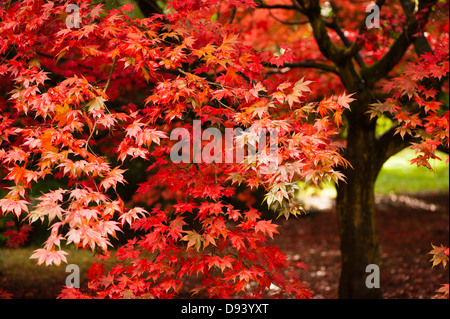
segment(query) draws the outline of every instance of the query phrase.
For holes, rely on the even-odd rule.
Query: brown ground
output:
[[[381,275],[381,286],[384,298],[405,299],[431,298],[435,295],[435,291],[442,284],[449,282],[449,271],[440,266],[432,268],[429,261],[432,257],[427,253],[432,249],[431,244],[449,246],[449,195],[442,196],[432,195],[408,197],[410,196],[387,196],[377,197],[377,219],[382,259],[380,267]],[[280,221],[281,227],[277,242],[294,259],[305,262],[309,267],[309,272],[305,272],[303,279],[315,293],[314,298],[320,299],[336,298],[340,268],[340,255],[336,216],[333,209],[315,213],[297,219],[291,218],[287,221]]]

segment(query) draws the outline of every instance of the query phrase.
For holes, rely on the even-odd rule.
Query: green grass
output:
[[[424,192],[449,193],[449,166],[446,162],[446,154],[439,152],[437,154],[443,161],[435,160],[431,161],[432,171],[424,167],[418,167],[410,164],[410,160],[415,157],[414,151],[410,149],[405,149],[389,159],[384,165],[377,179],[374,191],[378,194],[420,193]]]
[[[424,167],[419,167],[410,164],[410,160],[415,157],[414,151],[410,149],[406,149],[391,157],[384,165],[378,176],[375,187],[375,194],[399,194],[440,193],[449,194],[449,166],[446,162],[447,153],[437,152],[437,155],[443,160],[432,160],[431,164],[433,169],[433,172]],[[319,188],[305,186],[305,183],[299,183],[301,190],[300,195],[306,197],[313,195],[333,198],[337,196],[334,184],[322,183]]]

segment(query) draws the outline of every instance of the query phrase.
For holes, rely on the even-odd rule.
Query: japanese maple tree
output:
[[[334,181],[338,187],[337,207],[343,256],[340,297],[379,297],[380,290],[366,289],[364,277],[366,264],[380,263],[375,224],[374,183],[384,161],[413,142],[419,156],[413,162],[426,166],[438,147],[448,147],[448,105],[441,103],[439,93],[448,91],[448,1],[426,0],[376,1],[381,11],[380,28],[367,29],[365,6],[357,1],[296,1],[211,0],[168,1],[164,10],[153,0],[136,1],[145,19],[130,18],[131,4],[112,9],[86,1],[24,1],[3,1],[0,10],[0,144],[1,171],[5,193],[0,202],[0,215],[11,214],[22,220],[48,222],[51,232],[44,244],[31,255],[41,264],[59,264],[66,261],[65,244],[100,251],[99,260],[89,270],[89,290],[64,289],[61,297],[130,297],[169,298],[188,291],[214,297],[246,296],[266,297],[273,286],[280,287],[274,297],[310,297],[311,293],[298,276],[302,264],[294,264],[270,240],[279,230],[249,201],[244,209],[234,205],[242,189],[262,189],[266,202],[287,217],[302,211],[293,199],[299,179],[307,182]],[[202,128],[243,129],[245,133],[217,155],[205,154],[200,162],[195,160],[195,148],[210,149],[210,140],[196,138],[194,121],[200,121]],[[256,162],[248,148],[244,161],[225,161],[230,152],[236,153],[240,141],[254,146],[260,142],[259,131],[277,131],[277,151],[274,168],[269,144]],[[178,127],[190,132],[182,138],[193,147],[189,162],[174,162],[170,155],[176,142],[170,135]],[[380,136],[375,135],[376,120],[382,116],[393,118],[395,126]],[[112,239],[130,230],[136,234],[124,244],[113,248]],[[133,197],[122,195],[123,184],[137,191]],[[49,181],[54,185],[37,194],[32,190]],[[137,177],[126,173],[139,166]],[[116,263],[111,269],[106,267],[107,261]]]
[[[412,164],[429,167],[428,160],[435,157],[436,148],[448,153],[449,142],[448,137],[448,1],[421,0],[375,1],[371,3],[362,1],[275,0],[258,2],[257,10],[234,15],[241,25],[244,43],[254,43],[261,52],[270,80],[307,78],[314,81],[310,86],[317,102],[324,97],[344,91],[351,94],[350,110],[343,112],[345,125],[339,137],[344,147],[343,156],[351,164],[338,170],[345,176],[345,182],[338,181],[336,206],[340,238],[342,265],[339,287],[339,297],[344,298],[380,298],[382,293],[381,289],[368,289],[365,285],[367,264],[380,264],[380,252],[375,217],[375,181],[380,170],[386,160],[404,148],[412,146],[417,155]],[[377,122],[385,118],[391,119],[392,127],[381,134],[377,134]]]
[[[106,11],[101,4],[77,1],[76,14],[67,15],[72,1],[31,1],[4,2],[0,12],[2,97],[0,157],[6,194],[0,201],[1,215],[12,214],[32,224],[38,220],[49,224],[50,234],[44,244],[31,255],[40,264],[60,264],[66,261],[66,244],[101,252],[98,262],[89,271],[89,292],[67,287],[60,297],[169,298],[183,291],[187,279],[195,277],[198,284],[189,291],[194,294],[205,291],[209,297],[226,297],[242,294],[258,297],[266,296],[270,285],[278,286],[277,297],[310,297],[310,292],[297,276],[302,264],[291,264],[283,253],[268,241],[279,231],[271,220],[263,219],[256,208],[236,209],[230,202],[238,186],[266,188],[268,204],[287,202],[296,189],[295,180],[304,179],[316,182],[325,178],[336,181],[343,177],[333,168],[346,164],[332,138],[342,123],[342,113],[353,99],[343,92],[336,98],[325,98],[319,103],[307,102],[310,92],[308,80],[281,81],[275,86],[265,81],[263,61],[258,52],[240,40],[237,26],[215,17],[221,1],[171,1],[166,15],[155,13],[144,19],[132,19],[125,14],[133,8],[129,5]],[[169,158],[174,141],[168,137],[173,129],[183,127],[192,129],[193,120],[200,120],[203,127],[230,128],[246,128],[245,141],[254,144],[261,129],[276,130],[277,137],[276,167],[267,171],[268,161],[252,161],[248,152],[244,161],[176,163]],[[138,194],[162,194],[163,200],[145,205],[123,200],[117,190],[118,185],[127,183],[124,165],[138,159],[145,161],[148,179],[139,185]],[[136,236],[117,248],[114,258],[116,265],[105,271],[104,259],[110,259],[111,237],[117,237],[124,227],[136,231]],[[47,189],[39,195],[33,194],[33,188],[47,181],[56,181],[59,186]],[[255,8],[253,1],[228,1],[231,8]],[[187,142],[199,147],[202,142],[187,136]],[[270,156],[270,144],[259,155]]]

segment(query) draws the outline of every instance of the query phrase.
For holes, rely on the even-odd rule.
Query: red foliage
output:
[[[434,267],[440,264],[442,264],[443,268],[446,268],[449,258],[449,248],[442,245],[438,247],[439,246],[432,245],[433,249],[428,253],[433,255],[433,258],[429,261],[433,262],[432,266]],[[436,290],[437,294],[436,293],[435,298],[442,299],[448,299],[449,297],[449,284],[443,284],[440,288]]]
[[[394,78],[383,86],[384,88],[393,92],[393,98],[389,98],[385,102],[374,104],[372,110],[372,117],[379,116],[385,112],[391,116],[397,121],[399,125],[396,132],[404,138],[405,134],[420,136],[420,141],[412,143],[411,148],[416,151],[417,157],[411,160],[411,164],[414,164],[432,169],[429,160],[433,158],[438,158],[435,153],[439,145],[444,145],[449,146],[449,111],[442,108],[442,103],[438,101],[438,91],[433,88],[433,84],[440,80],[449,73],[449,41],[447,32],[447,36],[442,36],[442,43],[436,46],[434,54],[424,53],[417,62],[411,62],[407,64],[404,71],[399,76]],[[413,101],[418,105],[416,109],[407,108],[403,106],[402,99],[409,101]]]
[[[104,275],[102,263],[93,265],[89,273],[91,295],[103,297],[172,297],[179,292],[188,277],[201,277],[196,293],[203,289],[212,297],[228,297],[245,292],[262,298],[272,283],[281,287],[279,296],[309,297],[310,293],[296,277],[295,270],[280,251],[267,242],[278,232],[270,220],[262,220],[259,212],[250,207],[247,212],[237,210],[225,201],[240,183],[268,188],[268,204],[289,199],[295,189],[294,178],[302,177],[315,182],[325,177],[336,180],[341,177],[332,167],[344,164],[336,145],[330,142],[341,122],[341,114],[351,100],[344,95],[336,100],[305,104],[309,81],[287,82],[273,88],[264,83],[260,56],[240,41],[233,26],[212,21],[216,2],[175,1],[170,4],[176,11],[165,17],[157,15],[141,20],[127,18],[130,5],[109,11],[103,10],[101,4],[92,7],[88,2],[78,2],[82,24],[80,28],[68,28],[60,18],[70,1],[43,2],[28,0],[5,7],[0,11],[2,36],[1,52],[4,56],[0,68],[4,85],[12,89],[9,100],[2,102],[2,145],[0,156],[11,189],[0,202],[1,213],[26,214],[30,221],[49,220],[51,233],[43,248],[36,250],[32,257],[45,264],[65,262],[65,252],[61,250],[61,241],[85,248],[107,250],[111,239],[125,225],[145,234],[118,248],[115,256],[120,262]],[[167,138],[174,127],[190,127],[190,114],[205,126],[248,128],[247,139],[254,140],[259,129],[278,129],[278,168],[269,174],[261,174],[258,162],[176,164],[169,160],[170,148],[174,143]],[[126,182],[121,164],[137,157],[149,161],[149,180],[139,186],[138,194],[167,190],[166,200],[178,204],[148,210],[140,207],[126,207],[116,192],[117,184]],[[69,181],[67,187],[46,191],[29,212],[29,192],[33,184],[43,182],[48,176]],[[142,105],[121,104],[121,99],[135,99],[140,91],[149,92]],[[80,293],[70,289],[63,292],[64,297],[81,297]],[[252,1],[235,1],[229,5],[255,6]],[[317,121],[308,122],[310,115],[317,115]],[[188,217],[194,220],[197,226],[185,221]]]
[[[58,264],[66,259],[60,242],[103,252],[89,271],[89,292],[66,288],[60,297],[100,297],[119,298],[136,297],[165,298],[177,296],[190,278],[197,278],[198,285],[191,293],[206,292],[209,297],[229,298],[234,295],[265,297],[272,284],[280,288],[275,297],[309,298],[311,294],[298,277],[297,269],[277,247],[271,246],[269,241],[278,231],[271,220],[262,219],[260,212],[248,205],[247,209],[237,209],[228,202],[240,186],[249,189],[260,187],[267,190],[266,200],[269,205],[280,205],[285,216],[299,212],[292,200],[299,179],[316,183],[322,180],[337,181],[344,178],[335,168],[348,164],[342,156],[336,139],[343,124],[342,113],[350,108],[353,92],[344,92],[341,84],[317,71],[307,75],[316,81],[308,81],[296,70],[289,69],[288,64],[296,60],[319,61],[323,58],[307,28],[294,32],[278,20],[299,19],[295,11],[272,12],[270,19],[260,11],[250,11],[257,5],[253,0],[213,1],[171,1],[166,15],[156,14],[144,19],[132,19],[125,14],[131,10],[130,4],[106,11],[101,4],[93,5],[88,1],[78,1],[80,28],[67,26],[66,8],[75,1],[23,0],[0,7],[0,87],[7,92],[0,100],[0,149],[1,173],[8,192],[0,201],[0,214],[25,215],[29,222],[48,221],[51,232],[43,247],[32,255],[39,263]],[[413,82],[425,77],[440,78],[448,73],[448,54],[441,50],[433,57],[423,55],[416,69],[398,78],[397,85],[385,86],[399,94],[391,104],[378,106],[383,110],[393,110],[398,121],[405,124],[399,132],[403,134],[412,128],[423,127],[425,140],[416,146],[425,156],[416,162],[423,166],[433,156],[437,141],[448,142],[448,111],[440,118],[434,92]],[[192,163],[175,163],[169,158],[173,142],[169,137],[174,128],[185,128],[193,140],[193,120],[199,120],[203,128],[245,128],[240,140],[255,144],[260,130],[276,130],[278,151],[274,159],[266,151],[261,162],[253,161],[248,151],[244,161],[231,163],[201,161]],[[118,184],[126,184],[124,164],[138,158],[147,163],[147,180],[139,185],[138,194],[163,197],[163,201],[150,200],[146,208],[123,202],[117,191]],[[363,43],[369,60],[377,59],[392,40],[389,36],[396,29],[388,28],[379,34],[349,32],[348,36]],[[110,239],[127,226],[139,234],[118,248],[113,258],[118,263],[106,272],[102,260],[109,259]],[[399,96],[415,99],[428,115],[424,121],[396,106]],[[54,178],[63,186],[45,192],[32,204],[32,186]],[[9,232],[16,242],[22,242],[28,230],[23,225],[18,233]],[[286,73],[277,72],[268,78],[270,64],[287,67]],[[348,11],[360,16],[364,11],[356,6],[348,6]],[[393,10],[388,18],[397,24],[401,17]],[[269,171],[269,160],[275,160],[277,166]],[[314,95],[324,95],[312,103]],[[192,141],[195,146],[203,146],[200,141]]]
[[[33,228],[29,225],[26,224],[21,226],[18,230],[13,229],[9,229],[4,232],[4,235],[8,237],[6,244],[9,247],[17,248],[20,245],[22,245],[26,243],[28,239],[29,233],[32,229]]]

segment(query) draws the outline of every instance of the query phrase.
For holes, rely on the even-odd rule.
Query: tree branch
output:
[[[357,46],[356,42],[352,44],[352,42],[347,38],[342,30],[337,23],[336,19],[335,15],[330,23],[325,21],[325,25],[329,28],[335,31],[341,39],[344,44],[347,48],[350,48],[346,54],[349,56],[355,56],[355,59],[359,66],[362,67],[365,65],[363,60],[360,54],[358,53],[359,49]]]
[[[297,1],[303,12],[308,18],[310,22],[313,32],[314,37],[318,45],[321,52],[325,57],[333,62],[337,65],[341,65],[346,62],[342,60],[344,60],[346,56],[344,55],[345,49],[339,47],[334,44],[330,38],[327,30],[326,25],[322,18],[321,13],[321,9],[320,4],[318,0],[308,0],[310,1],[297,0]]]
[[[369,87],[373,87],[377,82],[388,74],[400,61],[411,44],[418,38],[413,36],[419,31],[420,23],[423,24],[427,22],[430,10],[424,14],[423,20],[421,21],[416,20],[415,16],[408,11],[404,12],[407,16],[407,22],[403,32],[395,41],[387,53],[378,61],[369,67],[366,67],[361,70],[361,75]],[[438,0],[424,0],[419,2],[419,11],[427,6],[435,4]]]
[[[302,61],[304,62],[299,62],[287,63],[282,66],[284,68],[311,68],[318,69],[329,72],[339,75],[339,74],[336,68],[332,65],[315,62],[309,61]],[[275,68],[280,68],[275,65],[270,63],[264,62],[263,61],[263,66]]]
[[[105,94],[110,84],[116,63],[116,57],[114,57],[113,60],[109,76],[108,77],[107,81],[104,87],[103,92],[104,90]]]
[[[442,152],[447,154],[448,156],[450,153],[450,151],[448,146],[444,145],[442,145],[442,144],[438,146],[437,149]]]
[[[378,165],[382,166],[390,157],[396,154],[402,150],[410,146],[412,142],[419,140],[408,134],[405,134],[404,138],[401,137],[400,134],[395,134],[396,130],[397,130],[398,126],[394,126],[378,137],[377,140],[378,148],[377,146],[378,160]]]
[[[284,21],[280,19],[273,15],[272,11],[270,9],[269,11],[269,15],[274,19],[279,22],[283,24],[290,25],[296,25],[305,24],[309,23],[309,20],[303,21]]]
[[[268,5],[264,3],[261,1],[255,1],[257,4],[257,8],[266,9],[278,9],[291,10],[295,10],[303,13],[301,7],[300,7],[294,3],[293,5],[286,5],[282,4]]]
[[[151,0],[137,0],[137,3],[141,11],[144,15],[144,16],[148,17],[154,14],[163,14],[163,12],[159,7],[156,2],[157,1]]]

